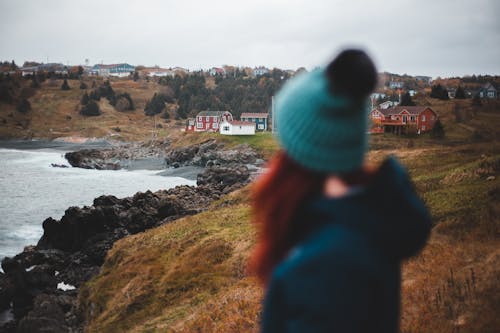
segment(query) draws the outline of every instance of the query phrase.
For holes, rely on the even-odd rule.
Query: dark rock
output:
[[[67,165],[52,163],[51,165],[52,167],[63,168],[68,168],[68,167]]]
[[[35,299],[33,308],[24,318],[20,320],[17,330],[20,333],[66,333],[71,331],[66,322],[64,308],[71,307],[73,300],[69,300],[68,298],[60,298],[54,295],[40,294]]]
[[[112,161],[108,156],[108,150],[90,149],[84,149],[79,151],[73,152],[69,152],[65,154],[65,158],[67,159],[71,166],[83,168],[88,169],[111,170],[117,170],[121,168],[120,164],[116,161]]]
[[[12,299],[15,293],[15,287],[13,283],[7,278],[5,274],[0,272],[0,312],[1,312],[9,308],[12,301]]]

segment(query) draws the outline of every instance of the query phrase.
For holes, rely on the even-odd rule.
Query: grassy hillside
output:
[[[433,213],[435,226],[428,245],[419,256],[404,264],[403,271],[402,332],[495,332],[500,325],[498,316],[500,297],[498,290],[500,259],[500,149],[499,140],[500,108],[490,105],[478,110],[463,104],[467,119],[465,123],[455,123],[454,103],[431,101],[443,120],[447,136],[444,140],[434,140],[426,135],[410,138],[382,134],[371,137],[369,160],[375,164],[389,154],[396,154],[408,168],[420,193]],[[253,244],[254,232],[249,223],[250,211],[248,202],[249,188],[229,195],[215,203],[210,210],[119,241],[109,253],[101,274],[85,285],[80,292],[80,300],[89,321],[88,332],[247,332],[257,330],[262,290],[254,278],[245,274],[245,261]],[[252,145],[271,151],[277,146],[269,135],[254,137]],[[209,138],[185,135],[181,144],[197,139]],[[230,144],[237,144],[242,139],[224,138]]]
[[[32,90],[34,95],[28,98],[31,104],[32,110],[26,113],[17,112],[14,105],[0,103],[0,138],[43,138],[52,139],[60,137],[89,137],[108,138],[126,141],[138,141],[150,139],[153,127],[153,119],[144,115],[143,111],[147,100],[151,98],[155,92],[160,91],[161,87],[153,82],[135,82],[131,80],[119,80],[115,79],[110,82],[116,94],[126,92],[130,94],[136,107],[134,111],[119,112],[113,108],[105,98],[101,98],[99,105],[103,115],[95,117],[87,117],[79,114],[80,100],[85,91],[79,88],[79,80],[68,80],[71,90],[63,91],[60,88],[63,80],[57,80],[52,84],[48,80],[42,83],[39,89]],[[164,137],[171,132],[178,132],[170,130],[177,125],[175,121],[167,122],[157,116],[155,121],[162,126],[157,129],[158,137]],[[91,91],[94,78],[86,78],[85,81],[88,86],[87,92]],[[30,80],[21,82],[25,90],[29,89]],[[99,78],[95,78],[97,86],[103,83]],[[185,122],[180,122],[177,127],[182,126]]]

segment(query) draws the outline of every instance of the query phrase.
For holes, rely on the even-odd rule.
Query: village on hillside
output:
[[[134,109],[134,99],[126,92],[115,96],[112,86],[122,81],[134,81],[155,82],[168,87],[166,92],[155,94],[146,104],[144,110],[146,115],[153,115],[163,113],[166,118],[170,117],[168,112],[174,114],[175,119],[186,121],[180,130],[187,133],[217,132],[223,135],[254,135],[259,132],[276,131],[276,125],[274,121],[272,99],[275,93],[285,81],[306,69],[302,67],[294,70],[271,69],[263,66],[251,67],[224,66],[195,71],[180,67],[134,66],[127,63],[90,65],[87,59],[84,65],[71,66],[58,63],[48,63],[26,62],[20,67],[13,62],[0,62],[0,101],[16,103],[18,109],[30,109],[29,97],[16,96],[8,82],[10,78],[32,80],[31,87],[36,89],[43,80],[65,80],[61,89],[69,88],[66,80],[79,80],[81,89],[86,91],[82,97],[80,114],[87,116],[96,116],[101,114],[99,106],[91,101],[99,101],[100,97],[106,97],[115,108],[120,111]],[[440,126],[439,115],[428,102],[428,97],[442,100],[459,99],[472,99],[472,103],[480,104],[482,99],[498,99],[498,93],[500,78],[495,76],[473,76],[446,79],[423,76],[397,75],[385,72],[379,74],[379,83],[375,91],[370,97],[370,134],[393,133],[398,135],[421,134]],[[249,102],[243,110],[242,103],[247,95],[241,97],[238,103],[234,102],[230,105],[218,102],[219,96],[205,98],[216,102],[209,104],[200,100],[203,96],[195,96],[200,90],[193,89],[183,92],[181,90],[194,84],[189,81],[191,76],[195,86],[201,77],[201,85],[210,86],[209,90],[228,79],[238,79],[248,83],[252,80],[266,93],[255,92],[252,98],[261,102]],[[87,92],[88,87],[84,81],[92,80],[93,91]],[[95,87],[95,79],[106,81],[99,87]],[[169,106],[175,105],[172,111],[168,111]],[[233,95],[239,91],[235,90],[229,94]],[[269,80],[274,82],[271,87]],[[192,102],[197,97],[197,103]]]

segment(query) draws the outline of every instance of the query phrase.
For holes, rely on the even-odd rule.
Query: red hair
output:
[[[253,188],[252,204],[253,212],[253,221],[257,229],[257,244],[250,259],[250,269],[266,284],[275,266],[284,259],[290,249],[298,243],[304,235],[315,227],[313,220],[309,223],[293,223],[294,219],[299,215],[302,205],[306,200],[322,193],[327,174],[312,171],[304,168],[288,157],[284,151],[279,151],[270,162],[268,172],[259,178]],[[372,167],[365,167],[339,176],[347,185],[361,185],[369,183],[376,170]]]
[[[250,267],[263,282],[267,281],[273,269],[286,255],[299,239],[303,232],[308,227],[303,224],[296,224],[292,225],[292,221],[305,199],[321,192],[326,175],[305,169],[293,161],[283,152],[279,152],[270,162],[268,172],[261,177],[253,187],[253,221],[257,228],[257,243],[250,261]]]

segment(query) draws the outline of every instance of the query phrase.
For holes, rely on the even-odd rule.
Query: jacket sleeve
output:
[[[275,332],[310,333],[321,332],[330,333],[341,332],[345,333],[364,332],[378,332],[377,298],[380,302],[376,281],[365,272],[346,262],[336,262],[333,266],[321,265],[321,267],[308,266],[296,271],[292,271],[280,278],[276,278],[271,282],[265,299],[262,326],[262,332],[266,333]]]

